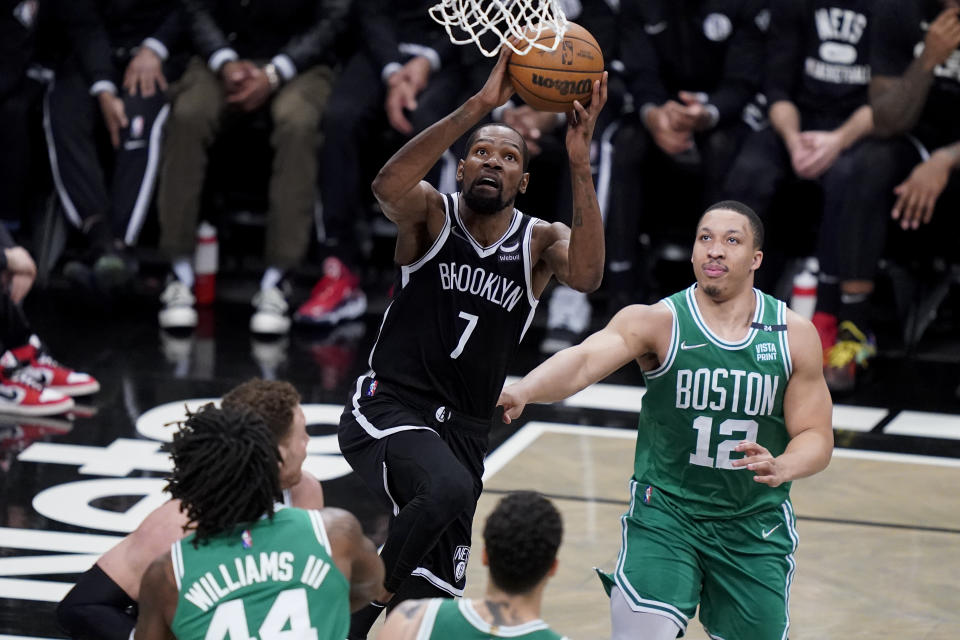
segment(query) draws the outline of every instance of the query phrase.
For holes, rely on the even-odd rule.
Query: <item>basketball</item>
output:
[[[585,105],[592,97],[593,82],[601,78],[604,68],[603,55],[595,38],[584,28],[569,21],[564,37],[554,51],[545,51],[534,47],[525,55],[512,54],[508,67],[508,72],[517,94],[528,104],[537,110],[553,112],[569,112],[575,99]],[[544,29],[536,42],[547,47],[553,43],[555,32],[551,29]]]

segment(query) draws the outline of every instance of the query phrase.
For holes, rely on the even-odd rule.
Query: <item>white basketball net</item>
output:
[[[567,20],[557,0],[443,0],[429,9],[429,14],[435,21],[444,26],[452,42],[456,44],[467,44],[473,41],[486,57],[496,56],[502,45],[507,44],[517,55],[524,55],[534,47],[550,52],[558,47],[566,28]],[[481,37],[488,33],[495,33],[499,38],[499,42],[489,50],[481,41]],[[555,37],[546,44],[536,42],[546,29],[552,29]],[[455,27],[464,33],[454,32]]]

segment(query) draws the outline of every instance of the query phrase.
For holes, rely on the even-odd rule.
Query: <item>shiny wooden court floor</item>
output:
[[[960,505],[956,495],[960,470],[959,460],[838,449],[828,469],[819,475],[795,482],[792,493],[800,536],[797,573],[791,597],[792,639],[799,640],[854,638],[895,638],[954,639],[960,635],[960,595],[957,576],[960,565]],[[489,457],[485,492],[480,501],[474,528],[475,544],[480,545],[483,522],[502,493],[519,488],[534,488],[551,496],[564,516],[565,531],[558,574],[548,586],[543,617],[557,630],[579,639],[609,638],[608,601],[591,567],[613,568],[620,543],[619,518],[627,507],[627,484],[632,467],[634,434],[627,430],[559,425],[555,423],[529,423]],[[481,597],[485,578],[483,566],[476,561],[469,566],[467,597]],[[708,638],[698,623],[690,624],[687,638]]]

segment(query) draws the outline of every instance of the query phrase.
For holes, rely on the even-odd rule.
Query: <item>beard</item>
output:
[[[702,288],[704,292],[710,299],[716,299],[721,297],[722,293],[721,289],[713,285],[707,285]]]
[[[473,212],[483,215],[492,215],[513,204],[515,196],[508,199],[504,197],[502,187],[497,188],[495,195],[486,195],[475,193],[475,183],[468,189],[463,190],[463,199]]]

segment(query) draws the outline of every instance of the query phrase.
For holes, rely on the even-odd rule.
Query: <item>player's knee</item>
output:
[[[472,477],[465,471],[457,473],[447,473],[435,479],[431,485],[428,498],[432,515],[440,521],[448,522],[454,519],[473,504],[475,500]]]

